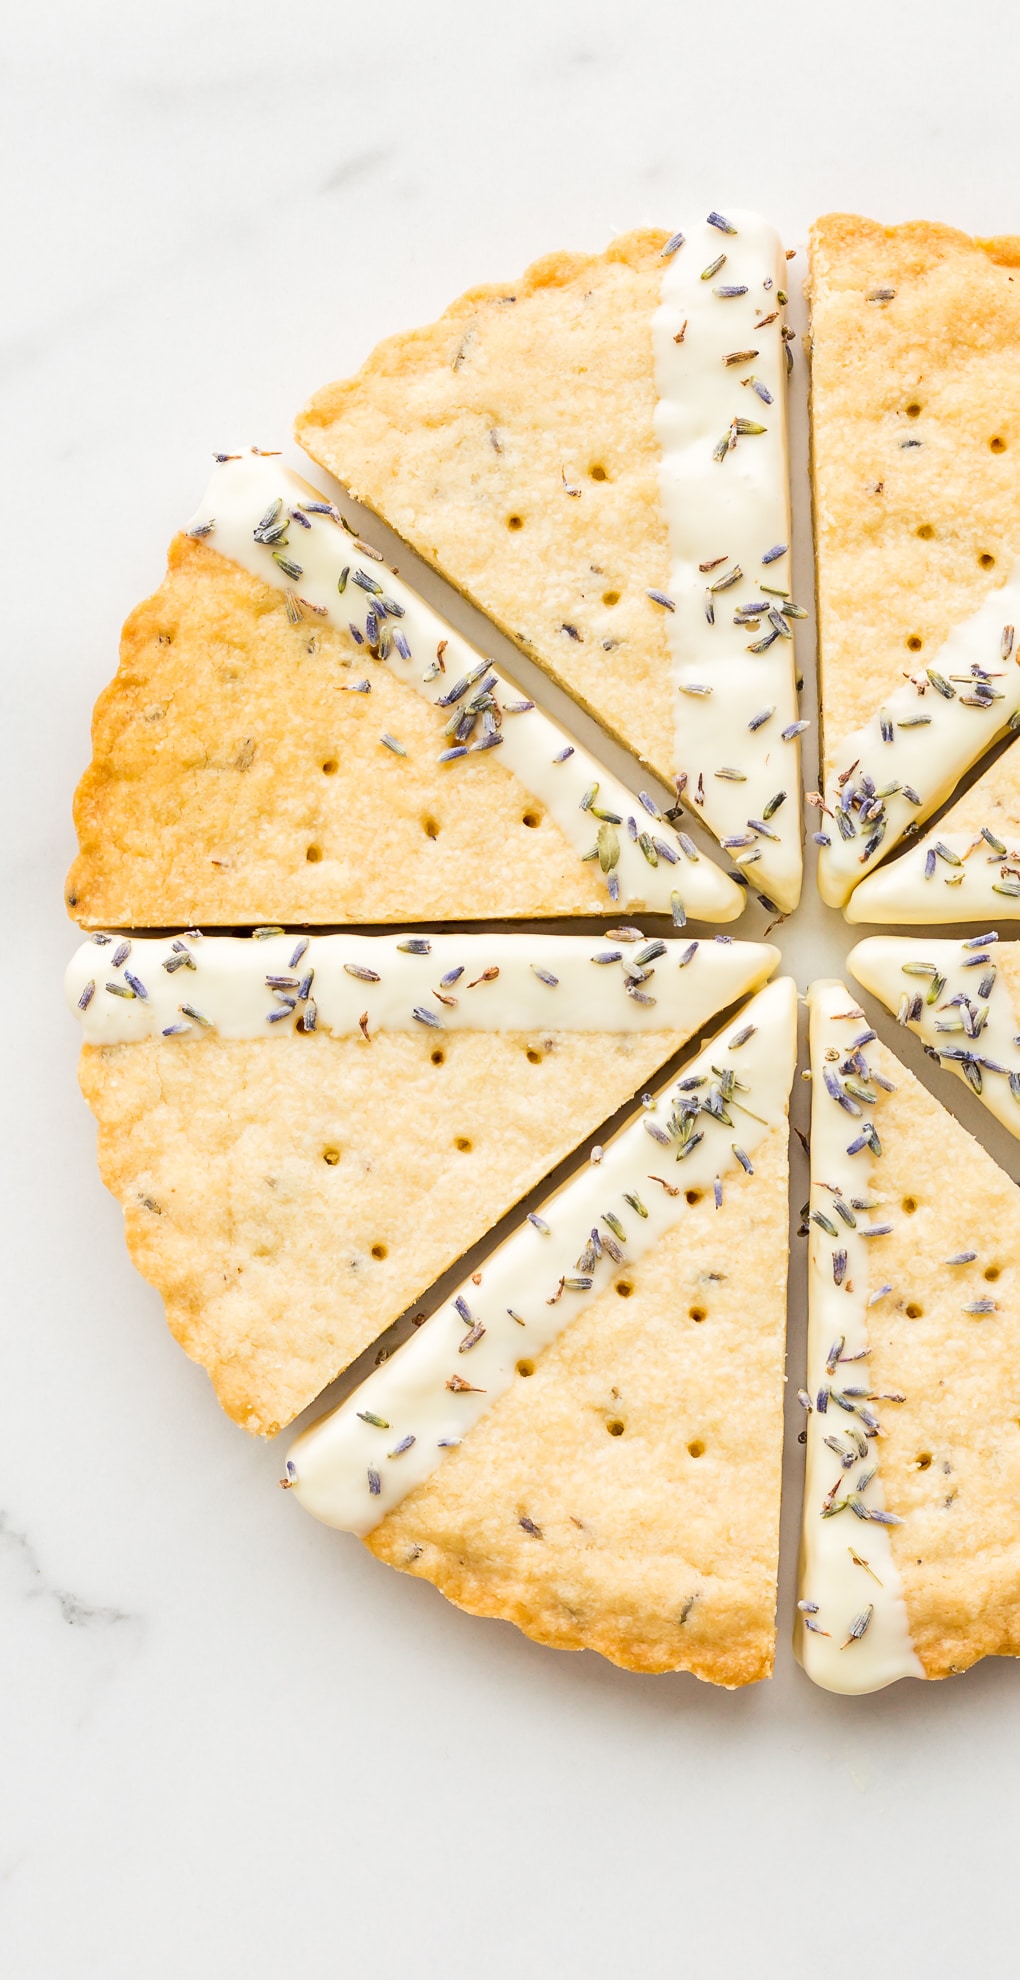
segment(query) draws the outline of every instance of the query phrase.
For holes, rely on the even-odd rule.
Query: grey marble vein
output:
[[[138,1622],[138,1618],[129,1612],[112,1606],[92,1603],[76,1593],[50,1580],[28,1535],[13,1526],[4,1512],[0,1511],[0,1543],[11,1559],[18,1563],[29,1584],[28,1597],[54,1602],[65,1624],[73,1628],[104,1629],[122,1624]]]

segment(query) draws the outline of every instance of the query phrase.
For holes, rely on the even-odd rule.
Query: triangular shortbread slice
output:
[[[830,1691],[872,1691],[903,1676],[938,1677],[966,1668],[985,1655],[1020,1653],[1020,1194],[1011,1179],[874,1036],[845,986],[820,981],[810,990],[812,1103],[808,1361],[806,1490],[803,1521],[797,1652],[810,1677]]]
[[[786,427],[785,256],[774,229],[754,214],[735,212],[696,221],[671,237],[651,229],[621,236],[601,254],[553,254],[534,264],[514,283],[469,291],[435,323],[384,341],[357,375],[320,390],[296,423],[299,442],[461,589],[667,783],[681,779],[683,799],[745,864],[749,880],[786,911],[800,892],[799,721],[791,629],[790,524]]]
[[[907,832],[939,807],[1020,710],[1020,669],[1014,628],[1020,624],[1020,484],[1012,451],[1020,426],[1020,280],[1020,239],[978,241],[947,227],[921,222],[892,227],[837,213],[816,222],[811,242],[812,412],[820,677],[824,753],[819,884],[826,901],[843,906],[855,885]]]
[[[592,1648],[627,1668],[648,1671],[684,1669],[730,1687],[766,1677],[773,1662],[780,1487],[787,1244],[787,1106],[796,1053],[796,988],[784,977],[748,1003],[660,1098],[492,1254],[478,1272],[335,1412],[302,1434],[288,1458],[286,1483],[318,1518],[360,1534],[378,1557],[432,1582],[463,1609],[512,1621],[537,1640],[567,1649]]]
[[[206,1367],[225,1410],[252,1432],[271,1434],[284,1425],[522,1196],[642,1085],[710,1016],[765,980],[779,959],[774,947],[729,940],[648,942],[626,927],[602,939],[541,935],[195,937],[134,940],[97,936],[78,950],[69,967],[66,991],[84,1026],[81,1084],[99,1123],[99,1160],[104,1182],[123,1204],[131,1258],[164,1297],[170,1328],[189,1354]]]
[[[742,890],[665,817],[650,794],[631,792],[344,529],[336,506],[269,456],[254,452],[221,460],[188,534],[175,539],[165,582],[126,624],[119,672],[96,706],[93,761],[79,788],[75,807],[81,850],[67,883],[69,910],[84,925],[138,927],[512,918],[604,912],[606,906],[726,921],[741,912]]]
[[[1020,1137],[1020,943],[1000,943],[994,931],[964,940],[876,937],[857,944],[846,963],[861,986],[880,998],[897,1019],[921,1038],[928,1053],[969,1085],[993,1114],[1012,1133]]]
[[[1017,783],[1020,758],[1011,748],[1003,753],[926,835],[913,841],[900,856],[874,871],[854,890],[844,911],[850,923],[933,924],[991,918],[1020,919],[1020,790]]]

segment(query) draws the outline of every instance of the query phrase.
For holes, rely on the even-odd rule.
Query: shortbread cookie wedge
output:
[[[1020,757],[1012,744],[942,817],[930,832],[915,840],[898,857],[873,871],[854,889],[844,911],[847,922],[909,925],[1020,918]]]
[[[1020,1136],[1020,943],[999,941],[995,930],[962,940],[877,937],[860,942],[849,954],[846,964],[855,978],[923,1041],[927,1054],[967,1083],[993,1115],[1014,1135]]]
[[[324,1521],[359,1534],[378,1557],[433,1584],[472,1613],[509,1620],[538,1641],[566,1649],[590,1648],[631,1670],[687,1670],[724,1686],[738,1686],[770,1675],[774,1652],[788,1226],[787,1106],[796,1053],[796,988],[781,978],[740,1010],[657,1102],[484,1261],[479,1271],[337,1410],[304,1433],[290,1451],[285,1478],[302,1504]]]
[[[801,609],[791,595],[786,393],[785,255],[774,229],[754,213],[733,212],[692,221],[671,237],[651,229],[621,236],[601,254],[550,254],[512,283],[469,291],[435,323],[384,341],[357,375],[320,390],[296,422],[300,443],[451,580],[667,783],[679,778],[683,799],[737,857],[753,885],[788,911],[800,892],[799,719],[791,628]]]
[[[80,948],[69,966],[66,992],[84,1027],[80,1082],[98,1121],[100,1173],[123,1206],[131,1258],[162,1295],[172,1333],[209,1374],[224,1409],[249,1431],[269,1435],[289,1421],[583,1138],[630,1098],[711,1016],[766,979],[779,959],[774,947],[727,940],[646,942],[628,926],[603,939],[550,935],[216,936],[134,940],[97,936]]]
[[[67,884],[68,909],[85,926],[145,927],[514,918],[601,913],[608,906],[727,922],[741,912],[743,892],[646,793],[630,791],[346,530],[334,504],[269,456],[254,452],[221,460],[189,530],[172,544],[167,579],[126,624],[119,672],[96,706],[93,761],[78,789],[75,811],[81,849]]]
[[[809,1677],[829,1690],[861,1694],[907,1676],[935,1678],[967,1668],[983,1656],[1020,1653],[1020,1195],[1014,1182],[875,1037],[845,985],[827,980],[810,990],[812,1100],[808,1366],[806,1390],[807,1460],[796,1648]]]
[[[892,227],[837,213],[817,222],[811,241],[812,428],[823,759],[819,884],[826,901],[843,906],[859,880],[949,797],[961,777],[1010,726],[1020,710],[1020,675],[1015,629],[1020,622],[1020,368],[1020,239],[976,240],[947,227],[921,222]]]

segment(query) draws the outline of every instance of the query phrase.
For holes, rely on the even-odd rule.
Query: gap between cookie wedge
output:
[[[742,912],[742,889],[693,843],[681,812],[627,786],[436,613],[361,540],[350,535],[335,504],[268,455],[253,451],[221,459],[190,529],[172,544],[167,579],[126,623],[119,672],[96,704],[92,761],[74,801],[80,849],[66,888],[69,910],[82,924],[131,928],[546,918],[620,911],[726,922]]]
[[[951,796],[962,775],[1020,721],[1020,486],[1013,450],[1020,441],[1020,391],[1015,354],[1020,336],[1020,239],[976,240],[949,227],[919,221],[891,228],[853,215],[832,214],[817,221],[811,235],[812,444],[823,753],[818,886],[829,905],[844,906],[859,881]],[[927,845],[920,866],[933,857],[922,908],[906,919],[960,919],[950,874]],[[917,881],[917,852],[911,851],[891,887]],[[866,881],[868,899],[880,905],[886,890],[880,881]],[[868,918],[864,899],[852,918]]]
[[[963,1080],[1004,1127],[1020,1136],[1020,943],[1000,942],[996,930],[962,940],[876,936],[859,943],[847,957],[848,968],[863,987],[879,997],[896,1018],[922,1040],[927,1054],[936,1064]]]
[[[591,1166],[550,1197],[341,1407],[302,1434],[289,1454],[285,1482],[316,1516],[361,1535],[379,1558],[435,1583],[450,1599],[474,1613],[511,1620],[537,1640],[565,1648],[592,1648],[629,1669],[686,1670],[729,1687],[768,1676],[774,1653],[788,1235],[787,1108],[796,1055],[797,988],[782,977],[741,1008],[647,1112],[620,1132]]]
[[[648,229],[619,237],[601,254],[549,254],[511,283],[469,291],[433,324],[383,341],[357,374],[319,391],[295,423],[298,442],[462,592],[669,786],[679,777],[685,801],[784,913],[796,906],[801,886],[801,822],[792,800],[800,785],[793,620],[807,615],[791,595],[786,381],[790,350],[784,319],[786,259],[775,230],[756,214],[736,210],[692,221],[672,236]]]
[[[775,947],[720,938],[647,941],[629,925],[603,938],[549,934],[207,937],[127,939],[100,935],[80,946],[67,971],[67,995],[84,1028],[80,1081],[99,1124],[100,1173],[123,1206],[132,1261],[162,1294],[171,1331],[205,1368],[227,1413],[252,1432],[271,1435],[301,1410],[528,1191],[642,1087],[716,1013],[767,979],[779,960]]]

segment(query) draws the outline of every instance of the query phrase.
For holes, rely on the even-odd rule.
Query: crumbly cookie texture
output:
[[[540,1642],[567,1649],[591,1648],[628,1669],[650,1672],[684,1669],[728,1687],[768,1677],[774,1653],[787,1254],[787,1140],[785,1126],[773,1129],[754,1153],[754,1175],[727,1178],[723,1210],[716,1211],[710,1190],[639,1262],[625,1267],[519,1378],[427,1482],[415,1489],[366,1539],[376,1556],[435,1583],[445,1596],[472,1613],[509,1620]]]
[[[124,1207],[127,1242],[136,1267],[162,1294],[171,1331],[188,1353],[206,1368],[225,1411],[250,1432],[271,1436],[299,1412],[535,1183],[626,1100],[686,1041],[678,1031],[607,1033],[426,1032],[420,1035],[380,1032],[372,1039],[291,1033],[272,1039],[172,1038],[82,1049],[81,1086],[99,1124],[99,1162],[103,1181]]]
[[[979,241],[948,227],[922,221],[891,228],[853,215],[831,214],[811,230],[809,286],[812,322],[812,430],[820,669],[825,775],[843,767],[834,757],[840,742],[873,716],[888,692],[930,662],[951,627],[967,618],[1008,575],[1020,552],[1020,488],[1015,451],[1020,444],[1020,278],[1020,237]]]
[[[383,341],[357,375],[320,390],[296,421],[299,442],[464,592],[602,722],[668,782],[672,772],[675,698],[664,614],[647,590],[668,590],[669,552],[659,484],[660,449],[652,426],[656,399],[651,324],[660,297],[665,233],[643,229],[617,238],[602,255],[555,253],[535,262],[517,282],[469,290],[437,322]]]
[[[892,1283],[894,1292],[869,1310],[868,1384],[875,1392],[903,1394],[905,1401],[877,1404],[884,1432],[876,1448],[885,1505],[905,1522],[890,1529],[894,1560],[900,1575],[913,1645],[928,1678],[966,1669],[985,1655],[1020,1655],[1020,1373],[1020,1195],[1014,1182],[890,1052],[875,1040],[868,1048],[869,1064],[895,1084],[895,1093],[880,1093],[873,1112],[883,1151],[867,1178],[893,1231],[869,1246],[872,1284]],[[970,1263],[948,1265],[946,1261],[968,1251],[978,1254]],[[857,1544],[868,1529],[861,1526],[847,1537]],[[990,1311],[967,1311],[987,1301]]]
[[[119,672],[98,700],[93,727],[93,760],[76,793],[75,816],[81,850],[67,882],[68,911],[84,926],[242,925],[269,922],[379,922],[604,913],[607,890],[597,862],[584,864],[544,808],[491,751],[450,767],[437,763],[443,723],[430,704],[383,665],[367,663],[347,634],[308,622],[289,623],[284,591],[265,585],[200,541],[179,536],[171,547],[168,573],[160,589],[133,612],[125,627]],[[367,671],[371,672],[371,694],[341,691]],[[405,746],[406,758],[381,743],[386,732]]]

